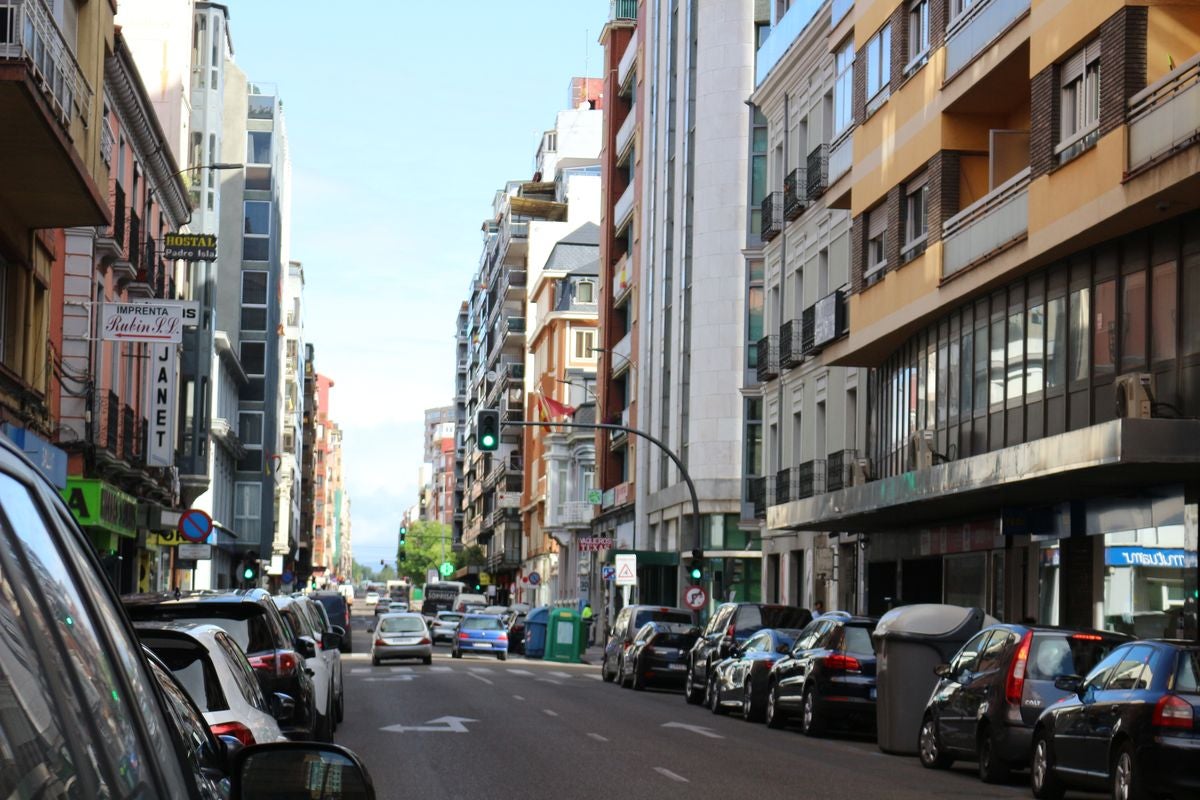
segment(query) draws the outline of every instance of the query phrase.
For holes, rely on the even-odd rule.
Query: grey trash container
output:
[[[878,747],[884,752],[905,755],[916,755],[923,713],[937,680],[932,670],[938,665],[947,662],[968,639],[983,628],[997,622],[980,609],[940,604],[919,604],[894,608],[880,619],[873,633],[877,659],[877,697],[876,706]]]

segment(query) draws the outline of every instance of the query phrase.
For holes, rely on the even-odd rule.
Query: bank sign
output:
[[[175,260],[179,259],[191,262],[200,261],[212,261],[217,259],[217,236],[210,234],[172,233],[165,235],[163,257],[169,260]]]

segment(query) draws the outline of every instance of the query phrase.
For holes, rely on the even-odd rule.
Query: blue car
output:
[[[507,629],[501,617],[495,615],[479,614],[465,614],[459,622],[457,633],[454,640],[451,654],[453,658],[461,658],[464,652],[471,652],[493,654],[502,661],[507,659],[508,643]]]

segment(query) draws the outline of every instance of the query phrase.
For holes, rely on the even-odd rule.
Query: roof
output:
[[[596,420],[595,407],[594,403],[588,402],[580,405],[573,416],[572,421],[579,423],[593,424]]]
[[[548,271],[563,272],[571,274],[599,275],[599,228],[595,223],[587,222],[572,231],[556,243],[547,259],[544,269]]]

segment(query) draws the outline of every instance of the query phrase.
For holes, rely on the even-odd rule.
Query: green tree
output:
[[[452,545],[452,532],[450,527],[435,521],[418,521],[408,524],[405,547],[398,547],[398,570],[401,576],[408,577],[415,585],[423,585],[429,569],[436,569],[442,561],[444,552],[446,560],[453,560]],[[404,560],[399,559],[400,554],[404,554]]]

